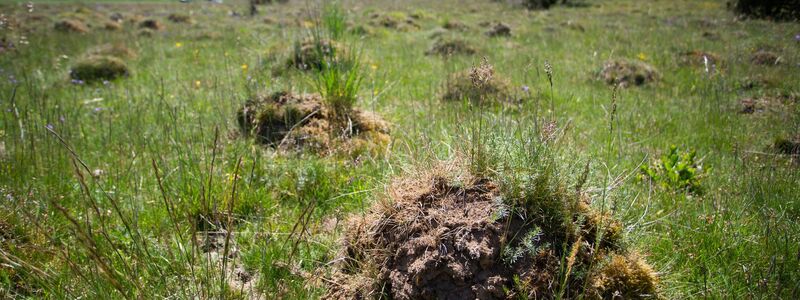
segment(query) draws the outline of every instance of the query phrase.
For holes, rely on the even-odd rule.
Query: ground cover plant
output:
[[[0,299],[305,299],[352,298],[433,299],[453,297],[491,299],[735,298],[800,299],[800,159],[799,89],[800,31],[789,4],[775,11],[767,1],[646,1],[624,0],[546,1],[358,1],[253,1],[203,1],[7,1],[0,3]]]

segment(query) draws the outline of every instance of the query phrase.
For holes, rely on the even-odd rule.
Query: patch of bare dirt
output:
[[[607,215],[593,211],[587,203],[580,202],[574,210],[573,229],[562,224],[537,224],[555,218],[541,214],[546,208],[526,212],[514,211],[505,204],[502,190],[492,180],[472,176],[456,168],[446,167],[434,171],[397,180],[388,189],[388,199],[375,204],[367,215],[350,217],[345,235],[342,256],[328,283],[327,299],[362,299],[383,297],[393,299],[516,299],[524,297],[543,299],[555,299],[562,281],[566,281],[564,297],[570,298],[581,294],[605,296],[618,294],[638,298],[655,297],[657,278],[651,268],[636,256],[620,251],[617,245],[622,226]],[[597,247],[595,237],[601,225],[605,234]],[[566,279],[561,278],[561,269],[572,275]]]
[[[237,118],[241,131],[246,135],[254,137],[258,142],[279,149],[309,149],[318,153],[325,154],[336,151],[355,156],[364,154],[379,155],[388,152],[390,127],[388,123],[375,113],[355,109],[347,115],[343,126],[336,126],[331,112],[323,103],[322,97],[318,94],[296,94],[288,92],[278,92],[267,96],[259,96],[247,102],[237,114]]]

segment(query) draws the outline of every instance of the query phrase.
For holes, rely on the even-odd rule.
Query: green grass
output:
[[[234,114],[254,90],[315,92],[313,77],[293,69],[273,76],[275,67],[282,67],[294,41],[301,39],[315,22],[304,13],[309,7],[301,0],[260,10],[265,14],[288,25],[268,25],[258,18],[228,17],[228,10],[247,11],[239,3],[174,5],[148,4],[120,6],[123,13],[149,12],[168,26],[150,38],[138,36],[130,23],[120,32],[108,32],[96,27],[87,35],[55,33],[50,29],[60,13],[74,11],[73,5],[39,5],[36,10],[51,20],[22,23],[23,30],[1,33],[17,39],[24,35],[29,43],[1,55],[0,154],[0,297],[63,298],[159,298],[168,296],[247,297],[225,284],[219,267],[206,262],[193,238],[203,218],[229,231],[241,254],[231,260],[257,275],[255,289],[269,295],[303,299],[324,294],[323,286],[298,274],[325,275],[328,262],[335,260],[345,217],[361,213],[382,194],[386,181],[417,165],[454,156],[456,149],[466,149],[477,128],[483,136],[502,135],[515,128],[499,124],[527,124],[544,116],[554,120],[560,135],[555,156],[567,181],[579,177],[588,161],[589,175],[584,190],[626,224],[626,243],[643,253],[662,276],[661,288],[666,298],[800,298],[800,175],[797,164],[769,150],[773,139],[797,134],[800,130],[797,104],[754,115],[738,114],[738,99],[780,92],[799,92],[797,24],[750,20],[736,21],[722,1],[603,1],[589,7],[557,7],[545,12],[531,12],[491,1],[415,1],[399,3],[384,0],[368,3],[340,2],[351,21],[364,25],[372,12],[424,12],[420,30],[403,32],[377,27],[359,41],[364,71],[356,106],[377,111],[394,124],[392,151],[387,157],[355,159],[279,153],[239,137]],[[484,105],[440,102],[440,89],[449,74],[479,63],[484,55],[499,72],[511,78],[516,90],[528,85],[531,94],[518,106]],[[640,165],[660,156],[672,145],[697,151],[696,159],[713,169],[702,181],[703,195],[667,190],[635,180]],[[140,54],[127,62],[132,75],[107,84],[71,85],[68,70],[89,49],[108,42],[122,42]],[[619,90],[612,119],[612,89],[594,78],[604,61],[611,58],[641,59],[659,69],[662,79],[651,85]],[[444,58],[422,55],[432,43],[430,33],[445,19],[462,21],[473,29],[458,34],[478,47],[479,55]],[[678,53],[696,49],[718,53],[724,62],[710,75],[700,67],[680,64]],[[768,45],[783,57],[785,64],[771,67],[750,64],[750,53]],[[512,25],[512,38],[488,38],[478,22],[500,20]],[[196,25],[169,23],[165,16],[176,10],[193,15]],[[747,90],[739,87],[748,78],[766,78],[766,86]],[[22,5],[1,4],[3,12],[25,18]],[[544,71],[545,60],[553,67],[553,90]],[[108,4],[102,12],[107,15],[118,8]],[[570,20],[584,30],[565,25]],[[12,74],[19,84],[9,83]]]

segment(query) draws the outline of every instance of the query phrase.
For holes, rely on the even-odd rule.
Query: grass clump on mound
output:
[[[376,114],[355,109],[350,112],[346,118],[348,123],[345,127],[340,127],[335,119],[333,111],[325,104],[322,96],[318,94],[296,94],[288,92],[279,92],[266,96],[258,96],[254,99],[249,101],[237,114],[238,123],[242,132],[246,135],[255,137],[257,141],[263,144],[280,149],[308,149],[320,153],[330,152],[337,148],[347,153],[359,155],[368,152],[372,154],[378,154],[386,150],[389,142],[389,124]]]
[[[411,31],[416,30],[421,28],[414,19],[401,12],[393,12],[385,14],[376,13],[371,15],[370,18],[369,24],[373,26],[382,27],[395,30],[402,31]]]
[[[507,37],[511,36],[511,28],[510,26],[506,24],[501,22],[496,22],[498,23],[490,24],[489,23],[490,27],[484,34],[490,37]]]
[[[619,85],[620,87],[641,86],[653,82],[658,79],[659,75],[655,68],[641,61],[625,60],[610,60],[605,63],[598,76],[603,81],[610,85]]]
[[[751,59],[751,63],[758,65],[763,65],[768,66],[779,65],[782,61],[781,57],[777,53],[764,49],[760,49],[752,54]]]
[[[159,31],[164,29],[165,27],[161,22],[155,19],[147,19],[143,20],[138,23],[138,27],[142,29],[147,29],[155,31]]]
[[[717,54],[700,50],[693,50],[680,53],[680,63],[684,65],[695,66],[706,66],[719,65],[720,61],[720,57]]]
[[[468,70],[451,74],[445,83],[442,99],[446,101],[462,101],[467,100],[476,103],[499,102],[509,102],[514,101],[510,80],[499,74],[495,74],[493,66],[492,67],[485,58],[480,66],[471,68]]]
[[[89,56],[78,61],[72,68],[70,72],[71,79],[80,80],[87,82],[93,82],[103,80],[111,80],[129,75],[129,68],[121,59],[116,57],[103,55],[97,55],[93,56]]]
[[[287,63],[290,66],[302,70],[322,70],[327,62],[338,63],[337,58],[346,56],[345,49],[336,42],[331,40],[319,38],[309,38],[295,44],[293,48],[293,52]]]
[[[443,164],[430,170],[395,180],[388,188],[386,199],[377,202],[367,215],[351,217],[346,229],[341,262],[330,278],[328,299],[359,299],[387,297],[393,299],[479,299],[572,298],[582,294],[600,297],[617,294],[638,298],[656,297],[657,278],[652,269],[632,252],[621,249],[622,225],[609,215],[593,210],[586,198],[570,192],[547,174],[545,165],[540,173],[506,177],[502,173],[479,177],[457,162]]]
[[[82,33],[88,33],[90,30],[86,24],[81,21],[73,19],[65,19],[67,20],[62,20],[58,22],[54,25],[54,29],[61,32]]]
[[[88,55],[91,56],[111,56],[123,59],[128,59],[135,58],[139,55],[134,50],[129,48],[122,44],[118,43],[112,44],[105,44],[101,45],[89,50]]]
[[[451,39],[441,38],[436,40],[429,50],[424,53],[427,55],[438,55],[442,56],[459,55],[474,55],[477,51],[468,42],[462,39],[456,39],[458,38]]]
[[[780,138],[776,139],[774,143],[774,147],[778,153],[786,155],[795,156],[795,157],[800,156],[800,134],[792,138]]]
[[[190,15],[183,14],[177,13],[173,13],[169,15],[167,19],[172,22],[175,23],[181,23],[190,24],[194,22]]]

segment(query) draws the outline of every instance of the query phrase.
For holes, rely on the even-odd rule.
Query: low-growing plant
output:
[[[696,160],[696,150],[681,151],[677,146],[672,145],[667,154],[661,156],[660,159],[654,161],[649,165],[642,165],[640,168],[641,173],[639,178],[643,180],[646,179],[650,180],[665,188],[679,191],[683,190],[695,193],[701,193],[701,182],[706,172],[701,162]]]

